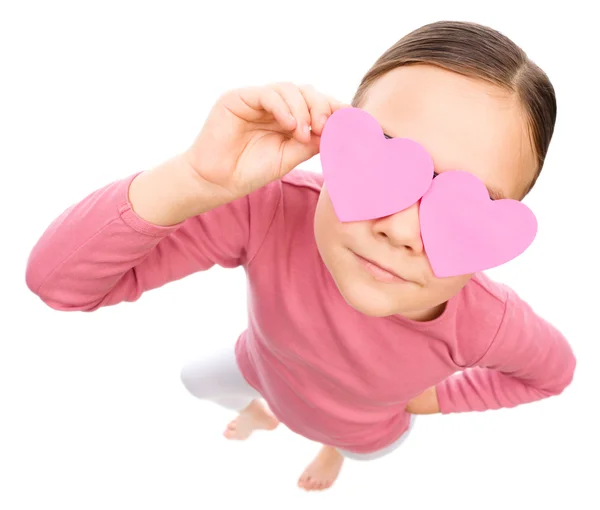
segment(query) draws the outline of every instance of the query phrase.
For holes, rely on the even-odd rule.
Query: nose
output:
[[[423,246],[420,229],[419,212],[420,200],[411,206],[399,212],[393,214],[373,221],[372,226],[374,232],[376,236],[383,238],[393,246],[398,248],[405,247],[417,253],[423,253]]]

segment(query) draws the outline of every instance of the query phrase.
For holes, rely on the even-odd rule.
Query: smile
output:
[[[364,258],[356,254],[354,254],[357,258],[359,262],[368,273],[376,280],[388,283],[396,282],[400,282],[409,283],[409,281],[401,277],[397,274],[389,270],[382,267],[370,260]]]

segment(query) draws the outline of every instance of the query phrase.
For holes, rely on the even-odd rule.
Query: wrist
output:
[[[184,153],[173,157],[154,168],[141,173],[132,182],[129,189],[129,200],[135,213],[144,220],[155,225],[166,226],[176,225],[191,217],[201,214],[231,201],[232,197],[227,195],[226,191],[202,180],[188,163]]]

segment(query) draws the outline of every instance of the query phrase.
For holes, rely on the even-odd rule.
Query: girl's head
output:
[[[363,109],[376,118],[388,136],[413,139],[423,145],[432,156],[436,173],[452,170],[469,171],[486,184],[493,199],[510,198],[520,200],[531,190],[541,171],[554,128],[556,113],[554,90],[546,74],[529,59],[523,51],[510,40],[495,30],[474,23],[441,22],[427,25],[405,36],[381,56],[363,78],[351,105]],[[434,276],[422,244],[419,222],[419,203],[393,215],[374,220],[342,223],[336,217],[325,186],[315,214],[315,234],[320,253],[340,291],[349,304],[367,315],[382,316],[397,314],[417,320],[429,320],[440,314],[447,300],[460,291],[472,275],[438,279]],[[401,277],[392,279],[369,264],[365,258]]]

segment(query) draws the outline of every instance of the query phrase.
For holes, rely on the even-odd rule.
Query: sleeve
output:
[[[453,375],[436,386],[440,410],[442,414],[510,408],[560,394],[572,381],[576,364],[576,359],[570,346],[562,334],[548,322],[536,315],[529,305],[518,297],[512,290],[508,289],[509,293],[506,303],[505,313],[497,334],[480,360],[462,371]]]
[[[166,227],[150,224],[135,214],[128,199],[129,186],[138,173],[96,191],[68,209],[51,223],[32,249],[27,262],[26,281],[28,288],[53,309],[67,311],[89,311],[126,301],[136,301],[143,292],[182,278],[195,272],[207,270],[215,264],[229,268],[248,264],[261,245],[275,213],[279,187],[276,182],[250,195],[175,225]]]

